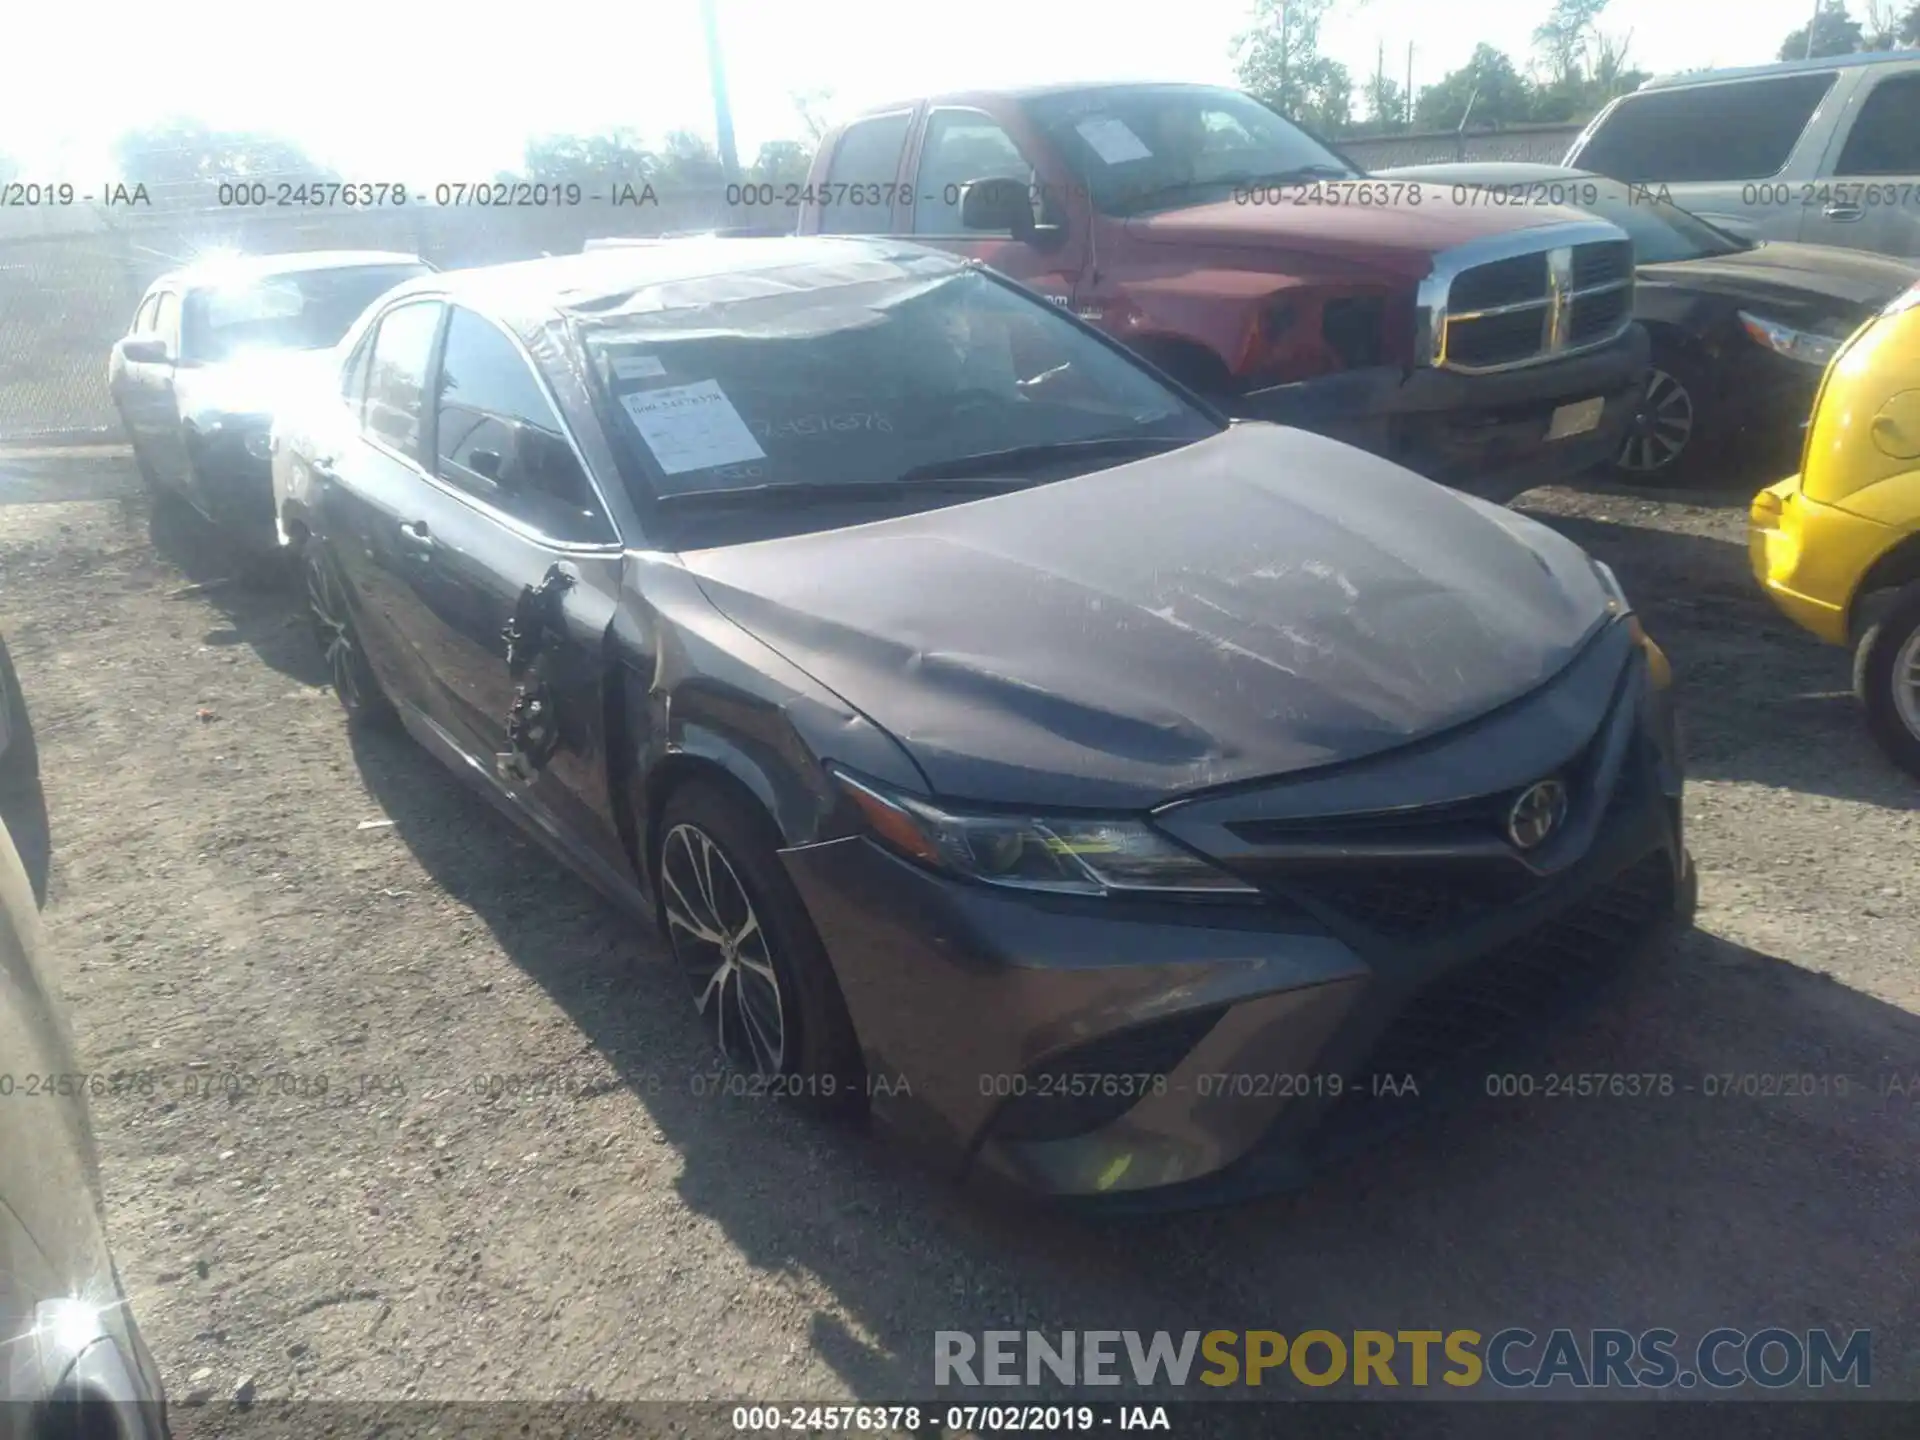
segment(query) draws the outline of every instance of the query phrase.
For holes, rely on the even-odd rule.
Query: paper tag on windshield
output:
[[[663,472],[668,475],[764,459],[765,453],[715,379],[690,384],[621,394],[619,398]]]
[[[1114,165],[1152,158],[1152,152],[1123,121],[1110,115],[1076,121],[1075,129],[1105,164]]]
[[[659,378],[666,374],[665,367],[657,357],[649,355],[613,356],[611,366],[615,378],[622,380],[633,380]]]

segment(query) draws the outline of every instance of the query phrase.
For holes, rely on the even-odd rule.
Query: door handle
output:
[[[400,523],[399,529],[403,542],[403,546],[413,552],[416,558],[424,560],[434,544],[425,521],[410,521]]]
[[[1857,205],[1831,204],[1822,209],[1823,216],[1834,221],[1843,223],[1856,221],[1862,218],[1865,212],[1863,207]]]

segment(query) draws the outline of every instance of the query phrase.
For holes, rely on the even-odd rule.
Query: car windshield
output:
[[[1041,96],[1025,102],[1028,112],[1086,186],[1098,210],[1118,215],[1218,200],[1239,185],[1354,177],[1358,173],[1336,153],[1260,102],[1232,89],[1185,85],[1107,87]]]
[[[1577,182],[1582,207],[1622,228],[1633,241],[1636,262],[1644,264],[1691,260],[1736,253],[1751,249],[1753,245],[1716,227],[1643,189],[1592,176]],[[1590,192],[1597,196],[1586,204]]]
[[[792,507],[894,491],[931,498],[958,479],[1027,484],[1097,468],[1216,434],[1218,423],[1118,351],[1027,294],[975,268],[955,269],[944,258],[932,272],[888,264],[879,276],[822,284],[816,271],[792,281],[752,273],[728,278],[742,297],[581,322],[593,368],[614,402],[610,410],[637,498],[672,503],[724,493]]]
[[[392,287],[427,271],[425,265],[399,263],[315,269],[195,288],[187,293],[182,312],[181,357],[204,362],[224,362],[249,351],[322,349],[336,343],[370,302]]]

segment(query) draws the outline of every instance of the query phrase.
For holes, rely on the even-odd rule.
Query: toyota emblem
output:
[[[1507,833],[1512,843],[1520,850],[1534,850],[1556,832],[1566,815],[1568,807],[1568,794],[1565,785],[1557,779],[1548,779],[1532,785],[1517,798],[1510,810],[1507,820]]]

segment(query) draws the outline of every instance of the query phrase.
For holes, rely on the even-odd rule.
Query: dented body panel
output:
[[[477,309],[517,338],[585,466],[617,541],[559,542],[448,480],[431,435],[411,457],[364,435],[341,399],[316,397],[275,445],[281,533],[350,569],[356,618],[408,731],[583,875],[642,918],[661,920],[656,833],[668,796],[695,776],[739,798],[819,940],[868,1076],[871,1118],[949,1170],[1045,1193],[1123,1198],[1283,1182],[1304,1173],[1335,1097],[1196,1089],[1229,1074],[1356,1074],[1441,982],[1532,944],[1556,975],[1592,970],[1554,951],[1613,926],[1624,950],[1691,894],[1666,673],[1611,580],[1574,545],[1534,522],[1322,436],[1220,416],[1157,384],[1119,346],[946,256],[882,241],[793,239],[627,247],[424,282],[383,302]],[[1045,446],[975,451],[982,437],[961,432],[958,471],[880,473],[852,485],[673,491],[669,469],[635,469],[636,438],[575,324],[730,337],[763,369],[840,325],[881,325],[896,295],[848,317],[875,273],[923,298],[959,274],[1075,339],[1084,374],[1119,365],[1115,394],[1170,402],[1142,459]],[[851,797],[842,776],[932,805],[1144,827],[1242,881],[1226,894],[1029,892],[946,872],[889,844]],[[1395,867],[1435,860],[1487,868],[1520,896],[1416,935],[1326,888],[1321,873],[1430,888]],[[1123,1071],[1166,1083],[1093,1118],[1035,1114],[988,1078]],[[1558,833],[1523,858],[1509,839],[1514,804],[1550,781],[1568,807]],[[804,292],[809,280],[842,295],[772,315],[769,338],[727,324],[726,302]],[[685,383],[640,345],[621,357],[663,388]],[[746,507],[676,521],[671,495]]]

